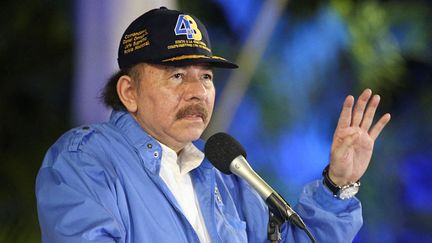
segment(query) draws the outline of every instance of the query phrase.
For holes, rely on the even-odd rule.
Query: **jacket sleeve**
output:
[[[110,185],[106,172],[98,166],[96,160],[87,154],[77,151],[70,151],[56,152],[59,148],[54,147],[47,154],[42,167],[39,172],[36,181],[36,192],[38,213],[42,236],[42,242],[47,243],[59,243],[116,242],[123,242],[125,233],[122,225],[119,219],[118,212],[115,208],[115,197],[113,191],[115,187]]]
[[[302,192],[299,201],[294,210],[298,213],[314,236],[317,242],[322,242],[341,243],[352,242],[355,236],[361,228],[363,222],[361,205],[359,200],[355,197],[347,200],[342,200],[335,198],[327,188],[322,184],[321,180],[317,180],[306,185]],[[285,226],[283,239],[287,242],[292,242],[293,238],[296,242],[311,242],[304,231],[289,224]]]

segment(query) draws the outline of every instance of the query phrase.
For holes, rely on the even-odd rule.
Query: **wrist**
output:
[[[341,177],[335,176],[330,170],[328,165],[326,169],[327,169],[327,175],[331,182],[337,186],[343,186],[351,183],[352,182],[343,177]]]
[[[360,185],[360,181],[354,182],[342,182],[345,184],[338,184],[331,179],[329,175],[329,166],[330,165],[326,166],[322,173],[323,177],[323,184],[333,193],[334,197],[338,198],[339,199],[349,199],[353,197],[358,193]]]

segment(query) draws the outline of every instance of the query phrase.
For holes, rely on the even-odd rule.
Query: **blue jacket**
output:
[[[42,233],[42,241],[60,243],[103,242],[139,243],[148,242],[199,242],[198,237],[186,218],[174,197],[159,175],[160,163],[162,150],[159,144],[143,130],[128,112],[113,112],[109,122],[76,128],[64,134],[48,151],[37,177],[36,190],[39,220]],[[222,174],[205,159],[200,166],[190,172],[207,228],[213,242],[267,242],[268,209],[258,194],[241,179],[233,175]],[[315,236],[318,242],[350,242],[362,225],[361,206],[357,199],[343,200],[335,199],[319,180],[306,185],[295,208]],[[282,228],[283,242],[310,242],[305,233],[289,224],[284,224]],[[202,150],[203,142],[199,141],[194,144]]]

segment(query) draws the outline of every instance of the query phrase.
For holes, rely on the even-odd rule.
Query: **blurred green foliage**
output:
[[[430,30],[430,25],[427,24],[431,17],[429,12],[431,7],[420,1],[411,2],[389,1],[361,1],[331,0],[331,5],[344,19],[348,27],[351,39],[349,41],[350,45],[347,51],[351,59],[361,89],[368,87],[378,92],[384,92],[392,90],[397,86],[401,87],[401,82],[406,74],[406,58],[431,62],[428,43],[432,42],[432,36]],[[407,33],[403,34],[405,40],[397,40],[395,35],[402,31]]]

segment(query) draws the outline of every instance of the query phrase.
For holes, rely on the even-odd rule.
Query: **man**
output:
[[[63,135],[48,151],[37,178],[36,191],[39,217],[43,242],[264,242],[267,238],[268,208],[255,191],[242,180],[232,175],[221,174],[203,157],[203,143],[199,138],[208,124],[213,110],[215,95],[212,67],[237,68],[235,64],[212,54],[207,32],[203,24],[195,17],[162,7],[147,12],[131,23],[124,33],[120,44],[118,56],[120,71],[109,80],[104,91],[104,102],[114,109],[109,122],[76,128]],[[379,102],[379,96],[373,96],[368,88],[360,96],[355,106],[353,96],[346,97],[334,137],[329,167],[324,170],[324,180],[315,181],[305,187],[296,209],[315,236],[318,242],[350,242],[362,225],[361,204],[354,196],[359,186],[359,180],[367,168],[372,154],[374,142],[391,117],[387,113],[371,128],[374,115]],[[282,240],[288,242],[310,242],[305,233],[286,223],[282,227]]]

